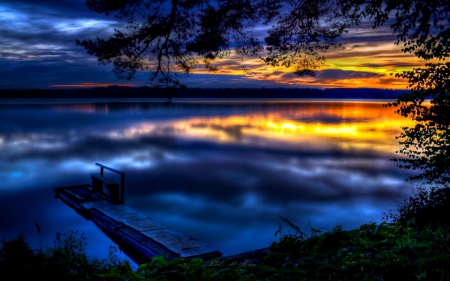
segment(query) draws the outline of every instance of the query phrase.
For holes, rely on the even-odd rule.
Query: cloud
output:
[[[2,6],[11,7],[29,15],[40,15],[47,16],[52,15],[53,17],[78,18],[81,16],[92,17],[96,15],[99,17],[104,17],[89,10],[85,4],[85,0],[67,0],[63,1],[53,0],[42,0],[38,1],[32,0],[2,0]]]
[[[368,72],[352,71],[348,71],[337,69],[326,69],[328,70],[323,70],[317,71],[317,73],[315,78],[315,82],[319,83],[324,81],[333,80],[351,79],[364,78],[379,78],[385,76],[382,74],[380,74]]]
[[[113,84],[120,83],[110,69],[103,67],[98,67],[95,63],[89,67],[85,65],[74,63],[64,63],[63,61],[52,59],[47,59],[41,63],[37,63],[34,61],[10,61],[9,64],[3,64],[0,68],[2,72],[0,83],[0,88],[16,88],[18,84],[23,86],[20,88],[47,88],[52,85],[65,84],[69,81],[73,84],[92,83],[109,83]],[[140,84],[138,79],[136,84]],[[145,83],[145,80],[141,81],[141,83]]]
[[[19,86],[21,88],[48,87],[51,83],[56,84],[84,82],[92,82],[88,80],[80,80],[80,76],[87,72],[98,72],[92,76],[105,76],[101,69],[97,67],[96,59],[86,54],[85,50],[75,44],[75,39],[89,38],[111,34],[114,28],[124,25],[113,20],[100,17],[95,18],[80,1],[41,1],[37,3],[33,1],[15,1],[0,4],[0,31],[2,35],[0,39],[0,58],[3,62],[1,67],[4,74],[0,79],[0,87],[14,88]],[[89,15],[84,11],[88,11]]]
[[[118,24],[115,22],[102,21],[89,19],[82,19],[72,20],[58,17],[54,18],[44,18],[27,15],[19,20],[17,24],[10,24],[8,19],[0,19],[0,31],[2,35],[0,42],[3,54],[21,54],[35,56],[38,60],[43,50],[50,52],[62,52],[62,54],[70,55],[74,53],[78,53],[77,55],[84,53],[83,49],[75,44],[76,39],[88,38],[92,38],[96,36],[105,36],[111,34],[113,30]]]
[[[213,74],[191,74],[187,76],[180,76],[180,80],[187,85],[191,87],[199,87],[222,88],[248,88],[271,87],[289,87],[286,85],[277,81],[266,79],[268,80],[255,80],[253,76],[239,75]]]
[[[302,86],[314,85],[320,87],[359,87],[363,87],[368,84],[368,80],[372,82],[370,83],[376,87],[380,85],[389,85],[387,84],[378,84],[374,81],[380,82],[382,78],[387,75],[380,73],[375,73],[367,71],[359,71],[335,69],[327,69],[323,70],[317,70],[315,77],[299,77],[292,73],[287,72],[277,77],[277,81],[280,83],[291,84],[299,86],[304,85]],[[355,81],[359,81],[360,84],[355,83]],[[366,81],[365,83],[360,81]]]
[[[377,69],[375,68],[381,68],[385,67],[392,68],[412,68],[417,66],[417,62],[400,61],[396,60],[386,60],[385,62],[379,63],[363,63],[356,66],[360,67],[371,68]]]

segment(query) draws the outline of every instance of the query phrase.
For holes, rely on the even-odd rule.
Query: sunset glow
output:
[[[75,39],[106,38],[112,34],[114,28],[123,27],[124,23],[113,17],[105,17],[89,10],[83,2],[69,4],[71,8],[67,9],[64,4],[56,1],[47,1],[38,5],[27,0],[15,1],[8,1],[0,3],[0,24],[4,36],[0,42],[0,58],[2,62],[0,69],[4,74],[0,80],[0,88],[77,88],[106,87],[111,85],[130,86],[140,86],[147,85],[151,76],[150,72],[137,72],[132,81],[120,81],[112,71],[112,65],[98,65],[97,58],[88,55],[83,48],[75,45]],[[210,72],[204,68],[202,57],[197,59],[198,66],[189,76],[183,75],[179,76],[180,81],[191,87],[310,87],[325,88],[329,87],[406,89],[406,81],[396,78],[390,74],[422,66],[424,62],[411,55],[402,53],[401,46],[395,45],[395,37],[389,27],[373,29],[369,22],[363,22],[358,28],[351,28],[342,39],[345,49],[330,50],[325,54],[326,60],[316,72],[316,77],[295,77],[293,68],[267,66],[258,56],[241,56],[232,51],[227,58],[214,60],[213,64],[218,68],[217,72]],[[268,28],[264,26],[256,26],[254,31],[261,35],[260,41],[264,45],[262,33]],[[30,13],[33,9],[39,10],[40,14]]]

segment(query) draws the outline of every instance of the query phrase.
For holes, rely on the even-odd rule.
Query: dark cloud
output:
[[[405,68],[410,67],[411,69],[416,66],[417,66],[417,63],[415,62],[401,61],[396,60],[394,61],[386,61],[382,63],[378,64],[374,63],[368,63],[356,65],[359,67],[379,68],[386,67],[390,67],[395,68],[393,67],[400,68]]]
[[[95,13],[89,10],[85,4],[86,0],[67,0],[63,1],[51,0],[2,0],[2,5],[10,8],[13,7],[17,10],[28,14],[37,16],[42,15],[44,16],[53,15],[53,17],[78,18],[79,16],[94,17]]]
[[[97,66],[96,59],[86,54],[85,50],[75,44],[76,39],[103,37],[110,35],[113,29],[124,25],[114,19],[95,14],[86,8],[83,1],[11,1],[0,4],[0,55],[2,74],[0,81],[0,87],[9,88],[45,88],[53,84],[71,84],[87,82],[96,77],[102,82],[113,76],[110,71],[106,75],[102,69]],[[117,83],[117,79],[113,78],[114,82]]]
[[[384,77],[384,74],[373,73],[371,72],[353,71],[349,71],[337,69],[327,69],[329,70],[325,70],[317,71],[316,74],[315,80],[318,84],[319,83],[323,81],[333,80],[352,79],[376,78],[378,78]]]
[[[291,72],[286,72],[279,77],[284,80],[287,79],[287,80],[292,79],[298,78],[298,77],[295,73]]]
[[[378,46],[386,43],[390,43],[394,44],[396,39],[396,35],[394,35],[390,26],[393,23],[392,20],[388,20],[384,25],[375,29],[372,26],[372,21],[365,19],[356,27],[352,27],[348,29],[348,33],[345,34],[340,38],[338,40],[346,45],[346,46],[356,48],[364,46]]]
[[[52,85],[65,84],[69,81],[74,84],[90,82],[95,83],[109,83],[113,84],[122,82],[116,78],[109,68],[105,67],[99,67],[95,62],[90,65],[75,63],[64,63],[64,61],[53,59],[47,59],[39,63],[32,61],[14,61],[9,64],[3,64],[0,68],[2,72],[2,76],[0,83],[0,88],[14,88],[18,85],[23,85],[22,88],[47,88]],[[138,76],[135,80],[137,85],[145,83],[146,80],[143,76],[140,80]]]
[[[251,76],[241,75],[212,74],[191,74],[189,75],[182,75],[179,77],[182,82],[188,86],[193,87],[228,88],[248,88],[271,87],[292,87],[292,86],[270,80],[259,80],[255,79]]]
[[[350,46],[349,45],[348,50],[354,50],[360,48],[366,47],[366,45],[362,44],[355,44]]]
[[[411,56],[406,54],[404,54],[399,51],[394,53],[390,53],[383,50],[376,50],[356,51],[354,50],[350,52],[335,52],[325,56],[328,59],[343,59],[347,58],[347,59],[356,57],[371,58],[380,58],[378,59],[387,58],[395,58],[399,60],[401,60],[405,58],[411,58]]]

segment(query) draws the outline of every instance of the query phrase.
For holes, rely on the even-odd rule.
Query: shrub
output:
[[[450,209],[450,187],[435,187],[427,188],[421,187],[423,188],[417,188],[414,194],[405,199],[403,203],[400,207],[397,214],[390,212],[386,217],[387,220],[391,219],[393,223],[411,224],[420,229],[423,229],[428,227],[435,228],[438,226],[450,226],[450,216],[448,216]]]

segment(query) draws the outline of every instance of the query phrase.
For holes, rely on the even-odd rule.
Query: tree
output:
[[[313,75],[313,69],[317,68],[324,60],[323,52],[331,48],[338,48],[342,45],[336,40],[350,27],[358,22],[351,5],[344,5],[344,1],[313,0],[140,0],[87,0],[86,4],[91,10],[99,13],[112,14],[128,23],[123,29],[116,29],[113,36],[105,40],[101,38],[76,41],[80,45],[85,47],[89,54],[96,56],[100,64],[113,64],[113,70],[119,78],[131,79],[137,71],[150,71],[150,79],[158,85],[173,86],[182,86],[176,78],[177,73],[189,73],[199,65],[198,59],[202,60],[205,67],[211,71],[217,70],[213,63],[215,59],[228,57],[232,49],[243,57],[249,55],[262,55],[261,59],[268,65],[293,67],[297,75]],[[264,48],[259,37],[251,29],[258,24],[265,25],[268,29]]]
[[[355,5],[362,7],[361,16],[373,18],[373,27],[376,28],[389,22],[392,30],[397,36],[396,44],[403,44],[403,52],[412,54],[419,58],[424,60],[424,67],[395,74],[396,77],[408,80],[410,93],[399,97],[395,102],[388,105],[397,107],[396,113],[415,121],[416,125],[412,128],[402,127],[403,131],[398,138],[402,147],[398,152],[407,158],[397,158],[392,160],[399,162],[399,167],[420,171],[407,179],[423,181],[429,184],[434,183],[447,185],[450,179],[450,62],[446,62],[450,55],[450,2],[437,0],[428,1],[422,0],[371,0],[369,1],[356,1]],[[430,99],[430,104],[425,103],[425,99]]]

